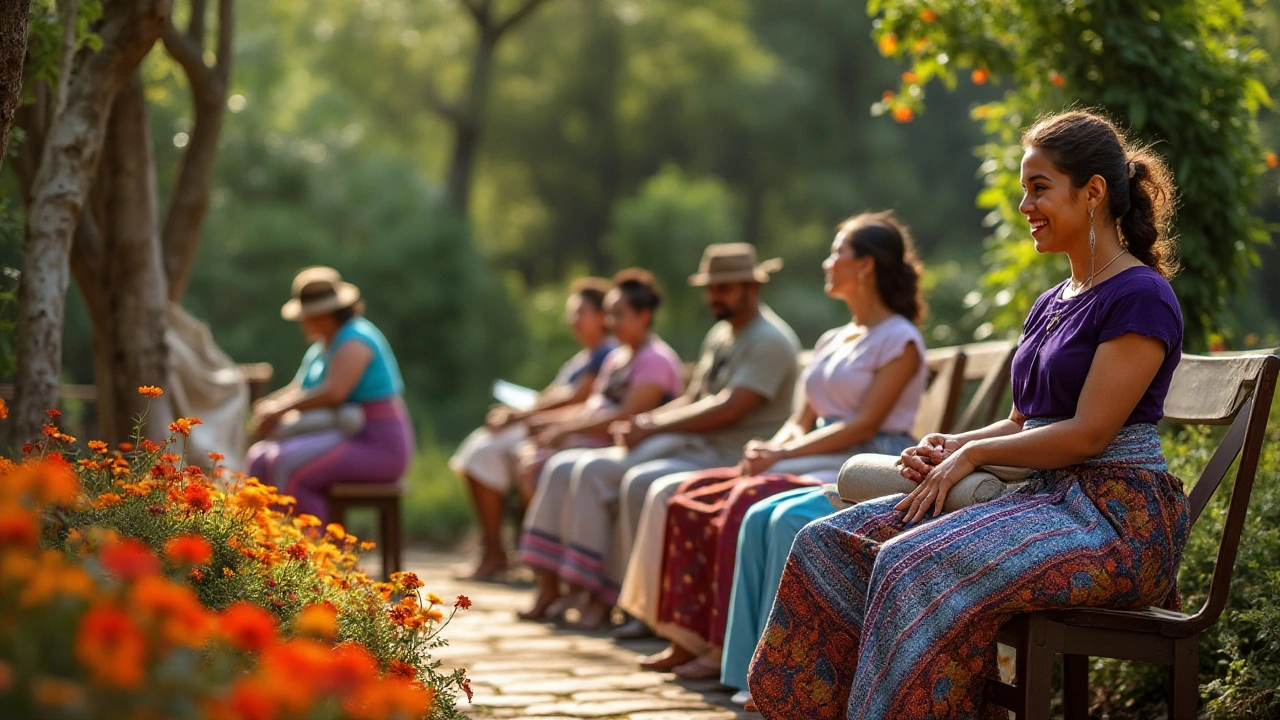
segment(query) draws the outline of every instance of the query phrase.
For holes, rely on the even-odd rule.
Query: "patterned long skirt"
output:
[[[1177,572],[1189,527],[1187,500],[1180,481],[1166,472],[1154,425],[1126,427],[1106,454],[1083,465],[1037,473],[1021,491],[908,528],[893,507],[903,495],[863,503],[807,525],[794,542],[768,624],[753,659],[749,679],[753,699],[766,718],[957,719],[1006,717],[984,695],[987,678],[995,676],[997,631],[1018,613],[1070,607],[1138,608],[1151,605],[1178,608]]]
[[[759,502],[793,489],[821,485],[824,481],[816,477],[780,473],[741,477],[732,467],[709,471],[683,484],[669,501],[663,554],[661,586],[658,607],[658,623],[675,625],[691,632],[716,647],[724,647],[738,546],[738,536],[746,513]],[[866,452],[897,454],[914,443],[910,437],[901,433],[880,433],[841,454],[843,458]]]

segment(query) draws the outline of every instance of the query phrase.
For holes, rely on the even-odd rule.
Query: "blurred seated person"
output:
[[[524,442],[519,452],[519,487],[522,503],[527,504],[533,496],[538,475],[547,459],[560,450],[571,448],[607,447],[613,443],[607,429],[614,421],[627,420],[673,400],[683,392],[683,372],[680,358],[670,346],[651,332],[656,312],[662,301],[662,293],[651,273],[638,268],[618,272],[613,281],[614,286],[605,297],[604,306],[608,328],[619,345],[606,357],[590,397],[584,403],[538,413],[526,423],[534,437]]]
[[[508,569],[508,560],[501,535],[506,496],[516,483],[519,449],[530,437],[529,422],[544,412],[581,404],[588,399],[605,358],[618,345],[606,329],[603,301],[611,286],[608,280],[600,278],[583,278],[574,284],[566,305],[566,316],[575,339],[583,348],[562,365],[554,380],[540,393],[532,407],[521,410],[500,404],[490,408],[485,424],[467,437],[450,460],[449,467],[466,481],[483,536],[483,557],[468,579],[485,580]]]
[[[395,357],[384,335],[363,316],[359,288],[342,280],[339,272],[329,267],[310,267],[299,272],[292,284],[292,299],[281,308],[283,319],[297,322],[305,336],[315,342],[305,353],[297,375],[289,385],[259,400],[254,407],[254,433],[259,440],[249,449],[246,461],[248,473],[296,498],[298,511],[329,521],[327,490],[331,484],[352,482],[389,483],[399,481],[414,452],[413,428],[403,401],[404,386]],[[293,410],[308,417],[291,423],[299,414],[285,416]],[[355,421],[338,421],[340,414],[350,419],[354,410]]]

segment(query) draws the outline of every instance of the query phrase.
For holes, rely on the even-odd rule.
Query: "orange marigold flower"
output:
[[[115,493],[104,493],[92,502],[93,509],[104,509],[116,506],[123,502],[121,497]]]
[[[150,398],[158,397],[163,394],[163,390],[155,386],[146,385],[138,387],[138,392],[143,395]]]
[[[295,521],[298,526],[303,528],[316,527],[320,526],[321,522],[319,518],[311,514],[303,513],[296,516]]]
[[[984,68],[978,68],[972,71],[971,78],[972,82],[976,85],[985,85],[989,79],[989,71]]]
[[[108,451],[108,444],[102,441],[93,440],[87,443],[88,448],[96,453],[105,455]]]
[[[337,631],[337,610],[330,602],[309,604],[301,610],[296,617],[295,628],[298,633],[328,638],[336,637]]]
[[[306,548],[301,543],[296,543],[285,549],[288,556],[296,560],[303,560],[307,554]]]
[[[437,605],[443,603],[443,599],[438,595],[434,593],[428,593],[427,599],[430,604]]]
[[[1264,157],[1265,162],[1269,168],[1274,169],[1280,166],[1280,160],[1275,152],[1267,152]],[[4,416],[0,416],[1,419]]]
[[[931,23],[937,20],[937,14],[933,9],[926,8],[921,11],[919,15],[922,21],[926,23]]]
[[[220,614],[220,628],[223,635],[232,645],[249,652],[260,652],[275,641],[276,628],[274,616],[262,608],[245,601],[239,601],[230,606]]]
[[[213,506],[213,502],[212,497],[209,491],[204,485],[192,484],[184,488],[183,493],[184,503],[191,509],[196,510],[202,513],[208,512]]]
[[[462,609],[467,610],[471,608],[472,603],[468,597],[463,595],[458,595],[454,606]]]
[[[215,462],[215,463],[223,461],[226,457],[222,454],[217,452],[209,452],[208,455],[211,461]]]
[[[895,54],[898,48],[898,37],[892,32],[881,37],[878,43],[879,49],[882,55],[889,56]]]
[[[205,574],[199,567],[193,567],[188,574],[188,578],[194,582],[199,582],[205,579]]]
[[[330,685],[340,693],[348,692],[352,689],[366,685],[374,681],[378,674],[378,662],[363,645],[353,642],[344,642],[335,646],[332,650],[329,678]]]
[[[1052,84],[1060,87],[1065,85],[1065,78],[1056,70],[1049,71],[1049,79]]]
[[[160,463],[174,464],[178,463],[182,459],[179,455],[172,453],[166,453],[161,455],[159,459]]]
[[[337,523],[330,523],[325,526],[326,533],[336,539],[340,540],[345,538],[347,534],[343,526]]]
[[[91,609],[81,618],[75,643],[75,656],[96,684],[115,689],[130,690],[138,688],[145,678],[146,639],[130,617],[120,609],[107,606],[98,606]]]
[[[184,436],[189,436],[194,426],[203,424],[199,418],[180,418],[169,424],[169,430],[173,433],[180,434]]]
[[[144,438],[140,442],[140,446],[145,453],[149,454],[153,454],[161,449],[163,446],[149,439]]]
[[[160,561],[145,544],[135,539],[125,537],[125,539],[107,543],[100,552],[100,560],[104,568],[121,580],[130,580],[158,574],[160,567]]]
[[[165,548],[166,557],[176,565],[202,565],[208,562],[212,555],[212,548],[205,538],[197,534],[188,534],[172,538],[166,543]]]
[[[425,611],[424,615],[432,620],[432,621],[439,622],[443,619],[443,614],[441,610],[433,608]]]
[[[150,577],[139,580],[131,589],[130,598],[131,608],[137,610],[158,628],[166,643],[194,648],[202,647],[212,631],[212,619],[192,588],[184,584],[175,583],[160,577]]]
[[[360,549],[363,551],[368,551],[372,550],[376,547],[376,543],[369,541],[365,541],[360,543]]]
[[[908,123],[915,119],[915,113],[910,107],[904,106],[899,106],[893,109],[892,115],[895,121],[902,123]]]
[[[412,572],[391,573],[390,579],[396,586],[406,592],[416,590],[423,587],[424,583],[420,580],[416,574]]]
[[[34,547],[39,535],[38,518],[35,513],[29,512],[17,507],[0,508],[0,546],[27,547]]]
[[[80,493],[80,484],[72,465],[57,452],[42,459],[35,467],[34,485],[36,500],[41,503],[67,506],[75,502]]]
[[[417,670],[411,665],[399,660],[394,659],[389,663],[388,674],[393,676],[408,679],[414,679],[417,674]]]
[[[0,420],[7,419],[9,414],[9,409],[3,398],[0,398]]]
[[[120,442],[117,447],[122,452],[132,452],[135,448],[134,443],[124,442]]]
[[[241,720],[274,720],[278,715],[275,701],[267,683],[260,678],[246,677],[236,681],[223,705],[219,703],[211,717]]]
[[[50,408],[45,411],[46,415],[52,418],[57,418],[61,416],[61,411],[54,408]]]
[[[462,684],[462,688],[467,697],[469,703],[473,697],[473,692],[470,684],[470,680],[466,679]]]

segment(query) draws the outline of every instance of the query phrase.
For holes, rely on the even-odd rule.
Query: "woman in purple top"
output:
[[[1156,426],[1183,341],[1179,305],[1166,279],[1174,270],[1169,224],[1175,195],[1171,175],[1161,159],[1148,149],[1131,147],[1108,121],[1079,110],[1045,119],[1023,134],[1022,206],[1038,251],[1066,253],[1072,276],[1040,297],[1026,320],[1012,371],[1014,408],[1008,420],[958,435],[931,434],[903,454],[903,475],[919,484],[911,493],[867,502],[808,525],[796,539],[763,637],[756,650],[748,682],[756,705],[767,718],[995,718],[1005,714],[986,701],[985,680],[995,672],[997,630],[1017,613],[1064,607],[1178,607],[1177,570],[1190,523],[1181,481],[1167,473]],[[997,500],[938,517],[949,489],[978,466],[1017,465],[1037,470],[1024,488]]]

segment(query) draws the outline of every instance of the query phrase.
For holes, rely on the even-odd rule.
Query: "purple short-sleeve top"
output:
[[[1127,269],[1072,298],[1062,298],[1066,281],[1040,296],[1023,325],[1023,333],[1012,363],[1012,388],[1015,406],[1026,417],[1072,417],[1074,413],[1098,345],[1132,332],[1159,340],[1166,349],[1165,360],[1125,424],[1156,423],[1163,417],[1163,405],[1174,370],[1180,360],[1183,337],[1182,315],[1177,298],[1166,278],[1145,265]]]

